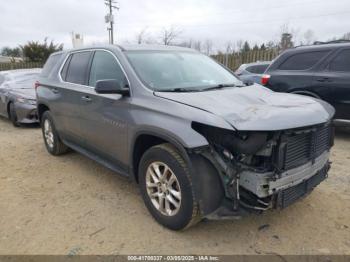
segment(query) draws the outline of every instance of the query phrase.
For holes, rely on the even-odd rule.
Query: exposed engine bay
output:
[[[238,216],[246,212],[260,212],[272,208],[285,208],[307,194],[327,177],[327,173],[330,167],[329,156],[329,150],[333,146],[334,130],[330,123],[298,129],[267,132],[237,132],[193,122],[191,127],[204,136],[209,141],[209,147],[198,149],[196,153],[206,158],[216,169],[220,177],[224,191],[224,200],[218,209],[206,216],[213,219]]]

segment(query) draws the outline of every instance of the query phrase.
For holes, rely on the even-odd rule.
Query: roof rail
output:
[[[315,40],[314,45],[331,44],[344,43],[350,43],[350,40],[344,39],[338,39],[340,40],[335,40],[324,42],[320,41],[316,41]]]
[[[293,47],[296,48],[311,46],[318,45],[331,44],[348,43],[350,43],[350,40],[344,39],[340,39],[338,40],[334,40],[325,42],[321,41],[316,41],[312,44],[308,45],[300,45]]]

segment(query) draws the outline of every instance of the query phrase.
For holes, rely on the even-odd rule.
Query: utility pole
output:
[[[114,22],[113,9],[115,9],[119,10],[119,7],[115,4],[118,4],[119,3],[114,0],[105,0],[105,4],[108,8],[109,9],[109,13],[105,16],[105,22],[110,24],[110,27],[108,28],[107,29],[109,33],[109,42],[110,44],[114,44]]]

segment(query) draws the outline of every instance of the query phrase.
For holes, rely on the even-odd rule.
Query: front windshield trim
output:
[[[211,57],[198,52],[193,50],[139,50],[126,50],[122,52],[124,53],[127,60],[135,73],[146,89],[152,92],[175,92],[170,90],[172,89],[176,89],[176,87],[167,89],[166,88],[162,89],[150,86],[141,76],[138,71],[135,67],[134,63],[131,60],[128,54],[139,53],[175,53],[179,54],[184,53],[191,54],[195,54],[204,56],[208,58],[227,72],[235,79],[237,80],[237,84],[233,84],[237,87],[243,85],[243,82],[235,75],[233,71],[228,68]],[[190,92],[202,92],[211,91],[209,90],[203,90],[205,89],[213,86],[217,86],[219,84],[213,84],[209,85],[197,86],[192,86],[186,87],[192,91]],[[198,88],[198,90],[191,90],[195,88]],[[225,85],[228,84],[232,84],[230,83],[224,83]]]

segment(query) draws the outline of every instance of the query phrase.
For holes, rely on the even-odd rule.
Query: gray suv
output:
[[[258,213],[271,208],[279,209],[284,208],[306,195],[326,178],[330,166],[329,152],[333,142],[333,129],[331,125],[334,109],[327,103],[317,99],[293,94],[276,93],[259,85],[245,86],[227,69],[208,57],[193,50],[178,47],[137,45],[133,46],[105,46],[58,52],[50,56],[36,85],[38,113],[47,150],[53,155],[64,154],[70,148],[83,154],[124,176],[131,178],[138,184],[144,201],[149,211],[158,222],[168,228],[175,230],[187,228],[204,218],[211,219],[238,218],[250,213]]]

